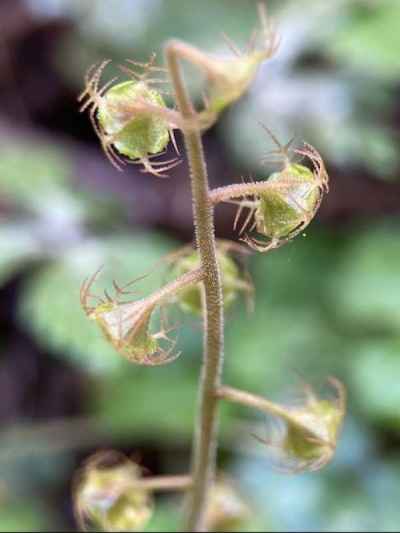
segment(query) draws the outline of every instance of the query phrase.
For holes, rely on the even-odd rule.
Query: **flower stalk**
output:
[[[183,133],[189,161],[193,203],[193,208],[196,242],[204,275],[204,353],[203,366],[200,379],[200,409],[195,429],[192,470],[193,488],[189,493],[186,526],[189,531],[199,531],[203,529],[207,492],[215,477],[216,459],[217,403],[216,391],[219,387],[223,360],[223,307],[221,278],[217,258],[215,238],[213,205],[210,199],[207,171],[200,132],[184,128]],[[180,63],[182,44],[176,41],[169,41],[165,49],[166,60],[178,107],[183,119],[191,119],[195,114],[182,75]]]

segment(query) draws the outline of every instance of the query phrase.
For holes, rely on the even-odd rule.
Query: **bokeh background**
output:
[[[79,114],[76,96],[82,89],[84,73],[91,64],[103,58],[143,60],[169,36],[181,37],[212,52],[227,51],[220,34],[222,28],[237,44],[244,44],[256,22],[255,1],[238,0],[0,0],[0,531],[75,530],[70,493],[73,475],[83,460],[96,450],[113,448],[135,457],[151,474],[182,473],[188,468],[201,350],[201,326],[181,314],[180,345],[184,354],[176,363],[158,368],[138,368],[121,359],[105,343],[95,325],[86,320],[77,300],[81,281],[104,263],[104,283],[112,276],[123,282],[149,271],[153,272],[140,287],[143,294],[163,281],[163,271],[153,267],[163,255],[192,240],[191,206],[186,162],[175,169],[168,180],[153,178],[131,165],[121,174],[106,161],[86,116]],[[222,408],[220,464],[238,484],[253,511],[245,530],[304,531],[398,531],[400,524],[400,143],[400,1],[394,0],[271,1],[267,2],[282,38],[279,54],[262,68],[249,94],[233,107],[204,138],[213,186],[240,180],[241,175],[265,176],[267,170],[258,161],[272,146],[256,121],[262,120],[282,139],[307,139],[324,155],[331,178],[331,191],[305,236],[268,255],[251,257],[249,264],[256,286],[256,312],[250,316],[240,304],[227,318],[225,382],[282,400],[302,380],[321,385],[328,375],[340,377],[349,389],[349,412],[335,461],[320,473],[287,476],[271,469],[265,449],[250,434],[266,435],[266,420],[246,410],[227,405]],[[148,530],[176,530],[180,499],[161,497]],[[229,206],[217,208],[218,237],[232,238],[233,210]]]

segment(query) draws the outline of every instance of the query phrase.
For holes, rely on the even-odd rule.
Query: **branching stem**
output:
[[[210,198],[207,172],[200,132],[184,127],[183,132],[189,161],[193,203],[194,222],[197,246],[204,275],[203,307],[204,311],[204,356],[199,388],[200,401],[198,418],[195,427],[192,471],[193,487],[189,493],[185,531],[203,531],[207,492],[215,476],[216,453],[217,411],[218,398],[215,393],[219,386],[223,360],[223,311],[221,281],[216,252],[214,229],[214,210]],[[187,58],[187,48],[185,43],[173,40],[167,43],[165,50],[167,66],[174,89],[177,105],[183,119],[193,119],[196,115],[184,82],[179,62],[183,58]]]

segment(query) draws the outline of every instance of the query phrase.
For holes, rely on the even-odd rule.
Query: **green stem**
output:
[[[217,405],[218,401],[216,392],[220,384],[220,377],[223,361],[223,306],[221,280],[216,254],[213,205],[209,197],[209,189],[207,172],[200,132],[184,127],[183,132],[189,161],[192,191],[194,220],[196,239],[204,275],[204,356],[199,388],[200,400],[198,419],[195,426],[192,472],[193,487],[189,494],[187,512],[186,531],[203,531],[207,492],[215,477],[216,461]],[[185,44],[178,41],[169,41],[165,50],[168,69],[175,92],[176,102],[184,120],[193,118],[195,113],[183,79],[179,63]]]

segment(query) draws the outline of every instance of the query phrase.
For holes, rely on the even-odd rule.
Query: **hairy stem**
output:
[[[235,198],[242,198],[247,196],[258,195],[272,191],[284,192],[293,187],[305,183],[302,181],[291,177],[286,179],[282,179],[278,182],[267,181],[251,182],[234,184],[217,188],[210,191],[210,198],[213,204],[217,204],[221,202],[228,201]]]
[[[230,402],[235,403],[256,409],[281,418],[291,421],[292,419],[289,414],[287,408],[274,403],[260,396],[227,386],[222,386],[217,391],[218,398],[230,401]]]
[[[185,128],[183,132],[189,161],[193,203],[194,221],[197,245],[204,275],[204,356],[199,388],[199,414],[195,426],[192,472],[193,487],[189,494],[186,523],[186,531],[203,531],[207,492],[215,477],[216,459],[217,405],[216,391],[219,386],[223,360],[223,312],[221,280],[216,254],[213,205],[209,197],[208,178],[200,132]],[[184,57],[185,44],[178,41],[169,41],[165,50],[168,69],[175,93],[176,101],[183,118],[191,120],[195,115],[183,78],[179,63],[180,57]]]
[[[198,268],[200,269],[195,269],[184,274],[179,277],[156,291],[146,298],[146,301],[148,305],[152,303],[157,303],[172,296],[177,294],[179,291],[204,280],[204,273],[202,268]]]
[[[304,431],[313,435],[312,430],[307,423],[303,423],[301,419],[293,415],[293,413],[290,408],[274,403],[263,397],[227,386],[223,386],[218,389],[217,394],[218,398],[259,410],[270,415],[275,416]],[[320,438],[317,434],[316,438]]]

